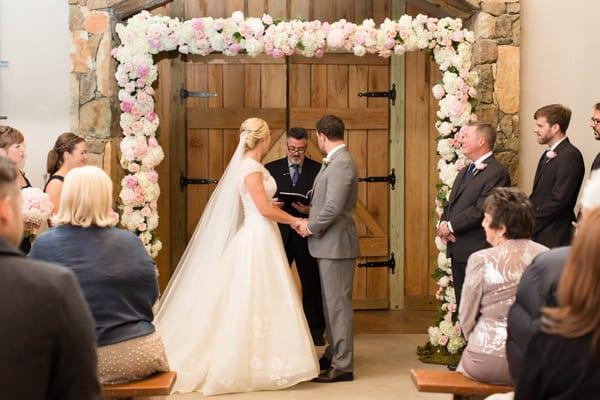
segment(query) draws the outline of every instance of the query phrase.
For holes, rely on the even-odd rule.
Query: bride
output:
[[[249,118],[240,126],[240,142],[216,189],[211,197],[189,244],[163,296],[155,321],[158,330],[162,336],[171,368],[178,374],[174,392],[198,391],[205,395],[285,388],[318,376],[318,362],[300,300],[290,273],[277,222],[295,226],[300,220],[275,207],[271,200],[276,191],[276,182],[260,162],[269,149],[270,132],[266,122],[258,118]]]

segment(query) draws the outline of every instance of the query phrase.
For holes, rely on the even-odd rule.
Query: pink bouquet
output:
[[[49,219],[52,213],[53,205],[48,194],[44,193],[40,189],[31,187],[33,188],[26,188],[22,190],[23,210],[23,217],[25,225],[25,231],[31,235],[35,235],[45,221]]]

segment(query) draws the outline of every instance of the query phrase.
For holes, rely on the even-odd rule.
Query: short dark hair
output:
[[[486,142],[489,146],[490,150],[494,148],[495,143],[497,135],[496,129],[492,125],[488,123],[480,122],[475,122],[467,125],[468,126],[475,127],[477,133],[485,138]]]
[[[504,237],[508,239],[530,239],[532,235],[535,219],[534,210],[532,204],[524,192],[519,189],[510,187],[496,187],[484,201],[484,209],[491,217],[491,222],[489,226],[494,229],[498,229],[503,225],[507,228]]]
[[[594,110],[599,111],[600,111],[600,103],[596,103],[594,106]]]
[[[568,108],[560,104],[551,104],[538,109],[534,114],[534,119],[545,117],[550,126],[558,124],[562,132],[566,133],[570,123],[571,115],[571,110]]]
[[[343,121],[338,117],[334,115],[325,115],[317,122],[316,126],[317,132],[318,132],[326,136],[328,140],[336,141],[344,139],[344,131],[345,129]]]
[[[13,162],[6,158],[0,155],[0,199],[5,197],[13,193],[18,189],[17,184],[17,171],[16,166]]]
[[[289,129],[288,129],[286,133],[286,138],[293,138],[299,140],[308,140],[309,134],[308,136],[308,132],[305,128],[299,127],[293,127]]]

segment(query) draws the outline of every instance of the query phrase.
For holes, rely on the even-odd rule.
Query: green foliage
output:
[[[432,346],[430,342],[428,342],[423,346],[417,346],[417,353],[418,359],[422,362],[432,364],[439,364],[444,365],[457,366],[460,360],[463,349],[460,349],[457,354],[450,354],[446,348],[442,346]]]

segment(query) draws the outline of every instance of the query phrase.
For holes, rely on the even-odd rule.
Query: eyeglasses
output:
[[[306,152],[306,148],[304,147],[299,147],[287,146],[287,150],[291,153],[295,153],[302,154]]]
[[[600,119],[597,119],[593,117],[590,118],[590,119],[593,124],[597,124],[600,123]]]

